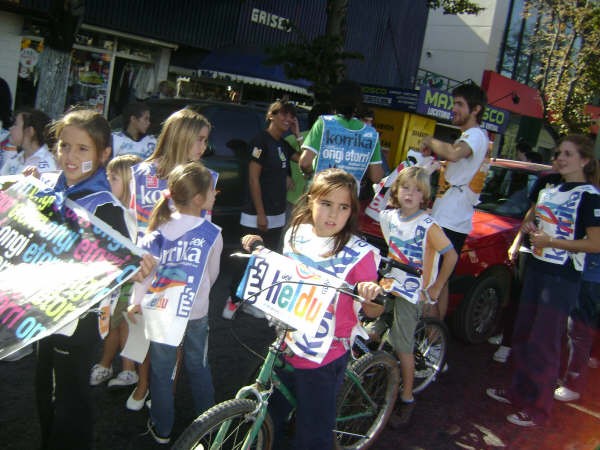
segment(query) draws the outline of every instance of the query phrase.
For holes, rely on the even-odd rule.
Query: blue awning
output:
[[[213,78],[224,78],[245,83],[270,87],[303,94],[310,95],[307,89],[311,84],[308,80],[302,80],[290,79],[285,75],[283,66],[279,65],[272,66],[264,63],[267,57],[262,49],[255,47],[225,47],[214,50],[202,59],[198,68],[198,75]]]

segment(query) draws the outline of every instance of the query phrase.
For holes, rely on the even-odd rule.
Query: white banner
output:
[[[328,306],[336,299],[338,293],[336,289],[345,285],[344,281],[319,270],[297,262],[280,254],[264,249],[257,254],[252,255],[237,291],[237,296],[271,316],[285,323],[292,328],[310,335],[315,335],[317,332]]]

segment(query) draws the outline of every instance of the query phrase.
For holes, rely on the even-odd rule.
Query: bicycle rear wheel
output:
[[[358,379],[358,383],[347,374],[337,400],[337,414],[335,434],[336,440],[336,449],[366,449],[371,446],[385,426],[393,409],[396,400],[400,378],[400,374],[396,360],[387,353],[378,351],[366,354],[351,364],[347,370],[353,372]]]
[[[241,449],[245,440],[256,420],[254,413],[258,407],[258,403],[254,400],[246,399],[232,399],[214,406],[194,420],[179,437],[173,446],[172,450],[208,450],[212,448],[227,450],[234,450]],[[270,450],[273,442],[273,425],[270,417],[267,413],[255,440],[250,448],[258,450]],[[221,426],[229,422],[229,426],[222,442],[218,445],[216,438]]]
[[[448,332],[445,324],[441,321],[435,318],[429,317],[422,317],[418,323],[415,332],[415,347],[414,351],[415,365],[415,373],[413,393],[418,393],[422,391],[435,380],[445,364],[447,354],[448,342]]]

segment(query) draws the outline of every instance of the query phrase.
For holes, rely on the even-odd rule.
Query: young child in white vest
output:
[[[457,260],[457,255],[450,241],[433,218],[422,209],[429,202],[430,188],[429,176],[423,168],[413,166],[402,170],[391,187],[390,204],[394,208],[381,211],[379,220],[383,235],[389,248],[388,256],[400,262],[413,266],[422,270],[420,279],[397,269],[392,269],[393,278],[389,279],[393,293],[396,297],[393,302],[393,321],[389,335],[390,341],[400,361],[403,384],[400,400],[400,410],[393,423],[398,426],[408,424],[414,406],[413,389],[415,367],[413,354],[415,329],[428,294],[432,301],[438,301],[441,290],[447,281]],[[383,318],[371,324],[369,331],[372,336],[377,335],[382,331],[379,327]],[[439,265],[440,255],[443,260]]]
[[[192,162],[174,167],[168,178],[168,189],[158,201],[150,217],[148,232],[138,245],[147,250],[159,261],[154,274],[141,283],[135,285],[131,305],[128,312],[130,320],[135,321],[135,313],[143,313],[145,332],[150,341],[151,375],[150,379],[151,413],[148,422],[148,430],[156,442],[162,444],[169,443],[174,420],[174,400],[173,385],[177,363],[177,349],[182,343],[184,363],[191,386],[196,416],[214,404],[214,391],[207,356],[209,291],[219,275],[220,258],[223,245],[221,229],[200,215],[201,211],[212,209],[216,193],[211,172],[198,162]]]

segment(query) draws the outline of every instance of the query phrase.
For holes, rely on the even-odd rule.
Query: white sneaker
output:
[[[256,318],[265,319],[266,317],[264,313],[264,312],[253,306],[245,303],[242,306],[242,311]]]
[[[507,421],[513,424],[523,427],[534,427],[537,425],[534,421],[530,415],[523,411],[518,412],[507,416]]]
[[[494,354],[493,356],[493,360],[500,363],[506,363],[511,351],[511,347],[503,346],[501,345]]]
[[[563,402],[570,402],[578,400],[580,398],[580,394],[570,389],[565,386],[561,386],[556,388],[554,392],[554,399]]]
[[[96,386],[108,380],[112,377],[113,373],[112,367],[106,368],[99,364],[95,364],[92,369],[90,376],[90,386]]]
[[[229,296],[226,301],[225,304],[222,314],[222,318],[231,320],[241,304],[241,302],[233,303],[231,297]]]
[[[487,342],[494,345],[500,345],[502,341],[503,337],[503,334],[499,334],[490,337]]]
[[[138,400],[136,400],[133,396],[136,391],[136,389],[134,389],[128,398],[126,402],[126,408],[133,411],[138,411],[142,409],[145,403],[149,402],[151,400],[146,400],[149,394],[149,390],[148,389],[142,399]]]
[[[120,372],[115,378],[111,379],[108,383],[108,388],[125,387],[135,385],[138,381],[138,374],[134,371],[125,370]]]

